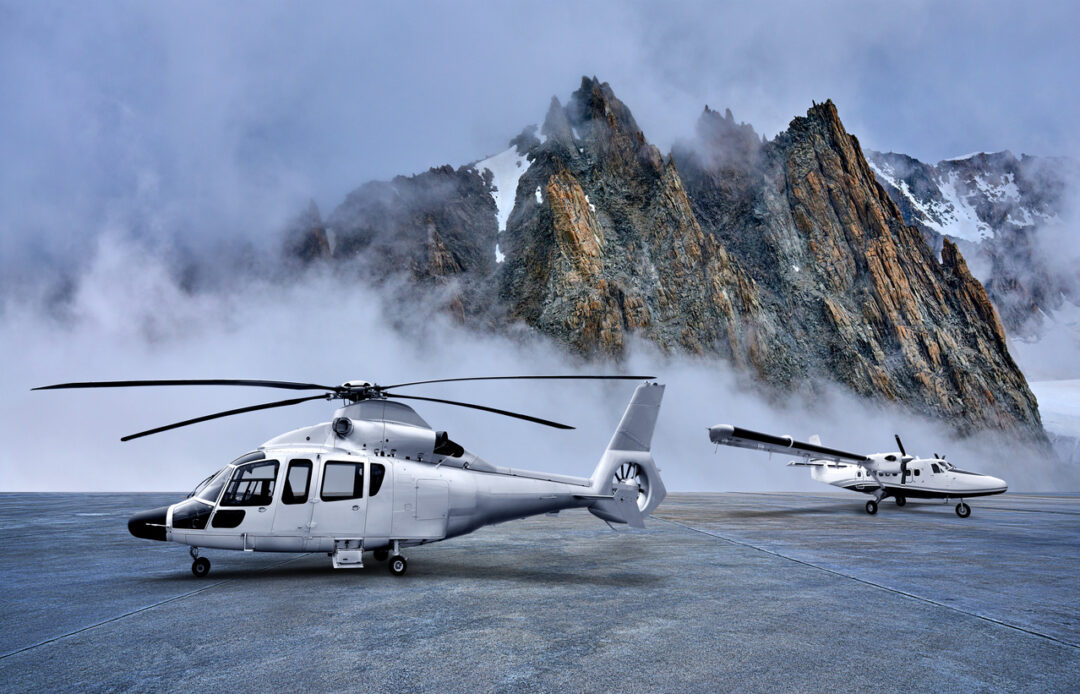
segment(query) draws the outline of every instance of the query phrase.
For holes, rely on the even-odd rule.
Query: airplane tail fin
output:
[[[651,453],[651,443],[664,391],[664,385],[648,382],[638,386],[608,446],[590,478],[590,496],[597,500],[587,507],[591,513],[607,521],[628,524],[634,527],[644,527],[643,519],[658,506],[667,494]]]

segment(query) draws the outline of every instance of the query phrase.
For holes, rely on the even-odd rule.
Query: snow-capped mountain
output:
[[[939,252],[944,236],[959,244],[976,276],[985,286],[1011,336],[1036,340],[1048,330],[1076,330],[1074,315],[1080,303],[1080,273],[1075,262],[1080,259],[1080,234],[1075,229],[1075,203],[1080,184],[1080,164],[1063,157],[1014,156],[1011,152],[977,153],[929,164],[903,154],[867,151],[867,160],[879,181],[900,208],[906,222],[920,229],[930,246]]]

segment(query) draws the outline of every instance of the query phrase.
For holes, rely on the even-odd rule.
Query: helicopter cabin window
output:
[[[941,469],[939,467],[936,463],[931,463],[931,467],[934,473],[941,473]]]
[[[363,463],[328,461],[325,465],[321,493],[321,500],[330,501],[363,498],[363,485],[364,467]]]
[[[305,503],[308,498],[308,493],[312,470],[312,461],[303,459],[295,459],[290,462],[287,474],[285,478],[282,496],[282,504],[298,504]]]
[[[385,469],[384,465],[377,463],[372,463],[370,473],[370,483],[369,496],[374,496],[379,492],[385,476]]]
[[[272,502],[274,486],[278,471],[278,460],[265,460],[258,462],[254,462],[242,465],[236,469],[221,499],[220,506],[266,506]]]

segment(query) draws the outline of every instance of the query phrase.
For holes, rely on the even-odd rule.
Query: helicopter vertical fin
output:
[[[648,382],[638,386],[590,480],[591,493],[604,497],[588,507],[594,515],[609,521],[629,524],[634,527],[643,527],[643,519],[666,497],[666,491],[651,453],[651,443],[664,391],[664,385]],[[639,493],[628,495],[636,487]]]

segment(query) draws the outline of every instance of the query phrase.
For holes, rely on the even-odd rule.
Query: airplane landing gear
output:
[[[865,509],[868,514],[873,515],[877,513],[878,508],[878,504],[876,500],[872,499],[866,502]]]
[[[971,512],[971,507],[962,501],[956,505],[955,510],[956,514],[961,518],[966,518],[970,516]]]
[[[399,555],[395,555],[389,559],[388,567],[391,573],[396,576],[401,576],[406,572],[407,564],[406,559]]]
[[[902,496],[895,496],[895,502],[898,507],[904,507],[907,501],[906,497]]]
[[[389,555],[389,550],[385,548],[380,549],[373,550],[373,555],[376,561],[386,561]]]
[[[205,577],[210,572],[210,561],[204,557],[198,557],[194,560],[191,568],[193,575],[199,578]]]

